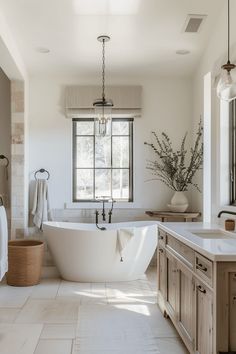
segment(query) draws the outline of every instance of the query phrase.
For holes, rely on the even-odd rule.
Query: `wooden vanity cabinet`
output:
[[[178,320],[177,324],[182,337],[184,337],[184,341],[188,348],[193,348],[194,344],[195,332],[194,316],[195,300],[195,283],[194,278],[192,272],[184,265],[178,262],[178,285],[177,289],[178,295],[178,316],[177,320]]]
[[[165,301],[166,297],[166,261],[165,250],[163,246],[162,248],[160,244],[157,251],[158,258],[157,256],[158,277],[158,282],[157,289],[158,287],[158,292],[162,297]]]
[[[236,352],[236,262],[213,262],[176,239],[171,234],[167,233],[163,234],[164,230],[161,230],[162,234],[162,238],[158,244],[158,303],[164,314],[169,316],[191,354],[215,354]]]
[[[168,308],[168,313],[171,314],[172,318],[177,318],[178,308],[177,284],[178,280],[177,271],[177,263],[175,258],[168,252],[166,252],[166,273],[167,277],[166,282],[166,304]]]
[[[212,354],[213,352],[213,295],[211,291],[200,281],[196,280],[195,283],[195,292],[196,290],[195,299],[195,313],[194,313],[196,329],[195,336],[195,352],[201,354],[207,353]]]

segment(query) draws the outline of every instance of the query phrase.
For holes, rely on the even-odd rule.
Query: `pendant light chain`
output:
[[[228,63],[230,63],[230,0],[228,0]]]
[[[103,38],[102,45],[102,100],[105,101],[105,41]]]

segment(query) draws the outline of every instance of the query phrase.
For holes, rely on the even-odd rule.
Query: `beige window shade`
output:
[[[94,111],[93,108],[93,104],[94,100],[101,97],[101,86],[68,86],[66,89],[66,100],[65,105],[67,118],[93,118]],[[106,86],[106,97],[112,99],[114,104],[113,113],[113,117],[141,117],[142,86]]]

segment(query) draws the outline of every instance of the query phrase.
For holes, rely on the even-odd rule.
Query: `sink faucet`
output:
[[[221,210],[218,214],[218,218],[220,218],[222,214],[226,214],[235,215],[236,217],[236,212],[222,210],[222,212]]]

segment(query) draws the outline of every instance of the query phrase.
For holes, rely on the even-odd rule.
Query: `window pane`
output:
[[[111,197],[111,170],[109,169],[99,169],[95,170],[95,197],[100,197],[102,196]]]
[[[96,137],[95,140],[95,167],[111,167],[111,138],[109,137]]]
[[[93,170],[91,169],[78,169],[76,172],[76,199],[93,199]]]
[[[76,167],[83,168],[88,168],[93,167],[93,153],[94,155],[93,148],[93,137],[77,137],[77,156]]]
[[[76,123],[76,135],[93,135],[94,133],[94,122],[92,121],[79,121],[77,122]]]
[[[112,197],[115,199],[129,199],[129,170],[123,169],[119,170],[119,169],[112,171]]]
[[[125,121],[113,121],[112,126],[112,135],[129,135],[129,122]]]
[[[113,137],[112,140],[112,163],[113,167],[120,168],[122,167],[127,168],[129,167],[129,137]]]

